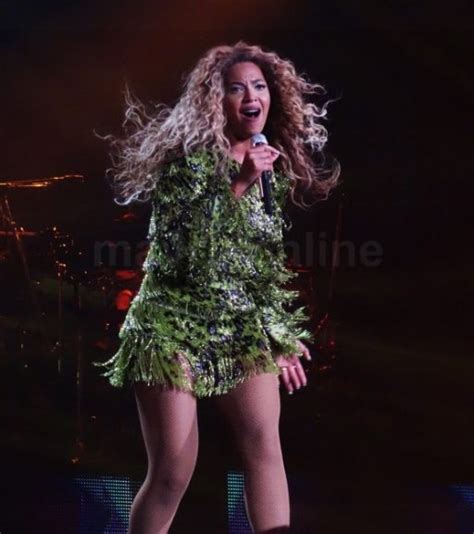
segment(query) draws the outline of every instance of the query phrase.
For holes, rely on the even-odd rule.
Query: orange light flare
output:
[[[67,175],[48,177],[48,178],[20,180],[2,181],[0,183],[0,188],[14,189],[17,188],[44,188],[49,187],[55,183],[65,180],[74,179],[79,179],[83,180],[86,178],[82,175],[70,174],[65,174]]]

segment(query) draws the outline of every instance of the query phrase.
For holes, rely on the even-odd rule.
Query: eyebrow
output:
[[[244,82],[240,81],[228,81],[229,85],[235,84],[239,84],[244,85]],[[252,83],[262,82],[264,83],[266,82],[262,79],[261,78],[257,79],[251,80],[251,84]]]

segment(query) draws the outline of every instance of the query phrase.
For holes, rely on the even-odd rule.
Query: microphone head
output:
[[[251,146],[254,147],[263,144],[268,144],[268,142],[265,135],[261,133],[260,134],[256,134],[251,137]]]

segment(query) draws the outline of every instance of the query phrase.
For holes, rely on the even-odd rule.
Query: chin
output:
[[[249,138],[256,134],[260,134],[263,130],[263,126],[259,126],[255,125],[255,126],[246,130],[245,135],[246,138]]]

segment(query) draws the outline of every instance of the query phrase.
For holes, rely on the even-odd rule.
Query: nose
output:
[[[246,88],[244,98],[245,96],[245,101],[252,101],[256,99],[256,94],[255,87],[254,89],[251,85],[247,85]]]

